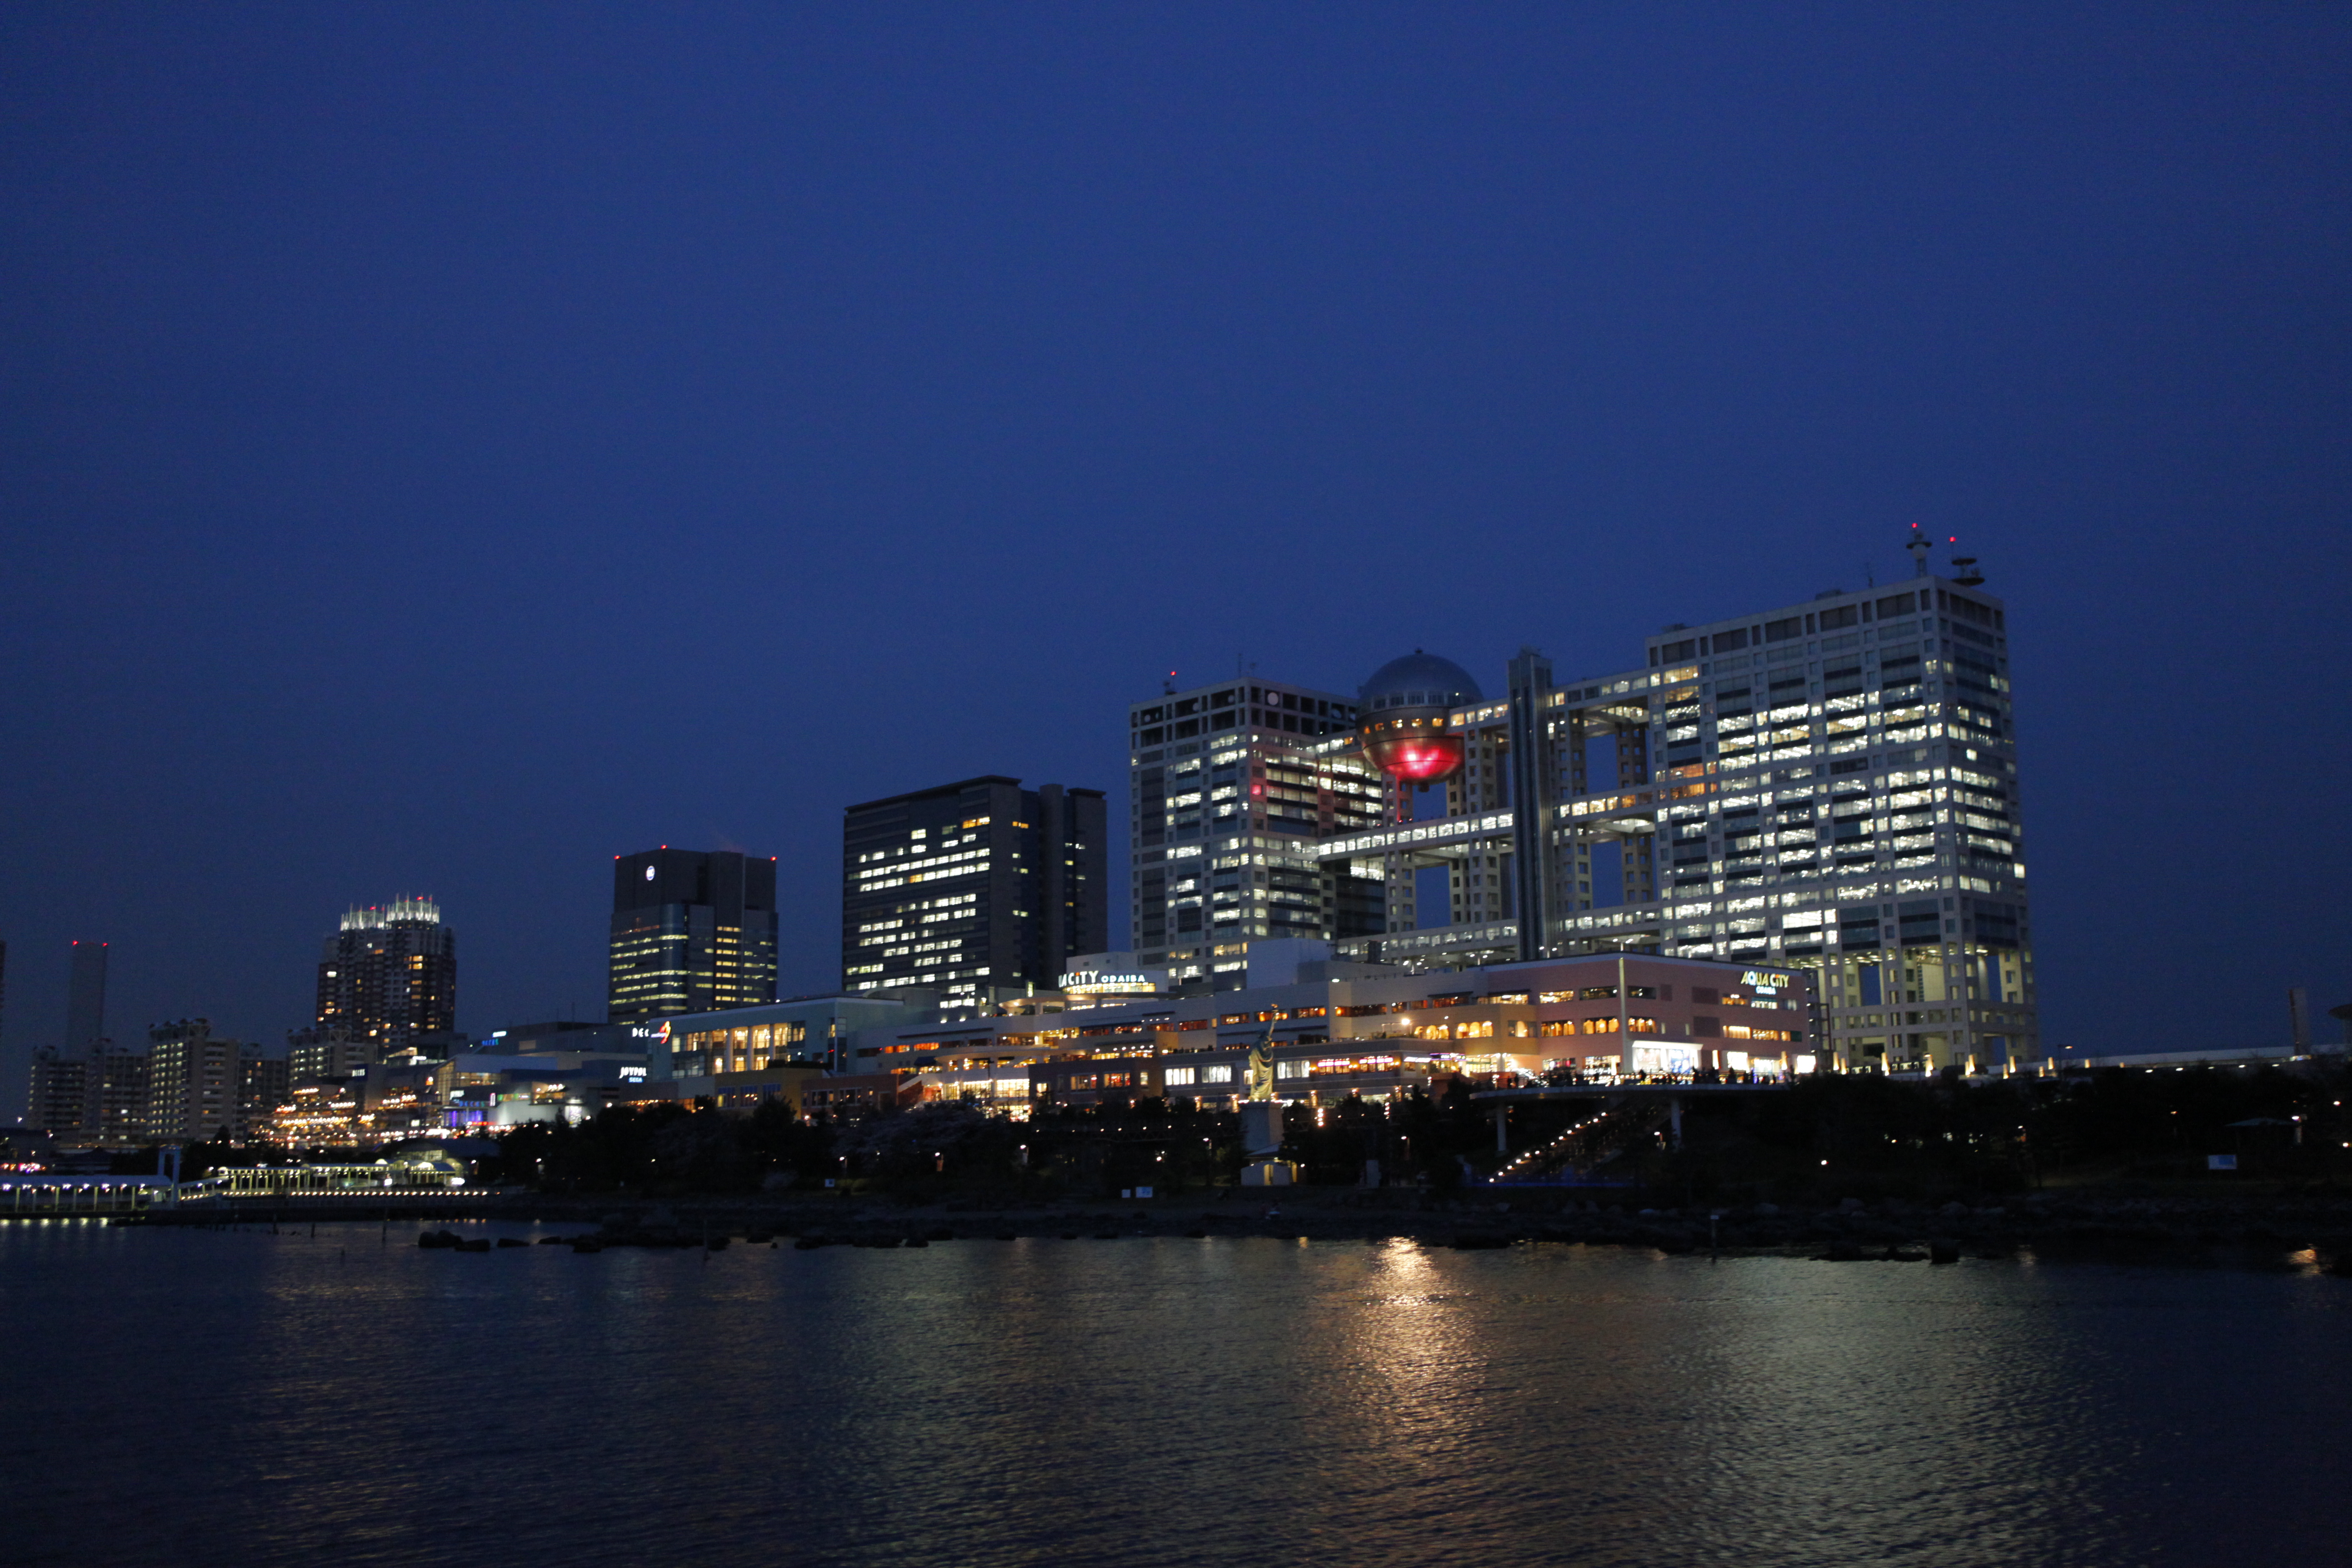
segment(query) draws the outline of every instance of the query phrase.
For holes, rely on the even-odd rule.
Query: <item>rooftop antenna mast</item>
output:
[[[1933,548],[1932,540],[1919,530],[1918,524],[1914,523],[1911,534],[1903,548],[1911,553],[1916,567],[1915,577],[1925,577],[1928,574],[1927,557]]]

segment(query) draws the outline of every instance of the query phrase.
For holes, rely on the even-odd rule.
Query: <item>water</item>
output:
[[[413,1226],[323,1226],[309,1234],[150,1232],[54,1223],[0,1227],[0,1339],[8,1366],[0,1429],[0,1558],[16,1564],[2268,1564],[2352,1562],[2336,1507],[2352,1395],[2352,1282],[2314,1275],[1971,1262],[1949,1268],[1680,1258],[1577,1247],[1460,1254],[1410,1246],[1187,1239],[965,1241],[903,1251],[734,1247],[725,1252],[419,1251]]]

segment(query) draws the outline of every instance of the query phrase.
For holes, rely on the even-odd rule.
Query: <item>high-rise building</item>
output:
[[[609,954],[608,1020],[614,1024],[640,1024],[665,1017],[760,1004],[774,1000],[777,943],[776,861],[730,851],[699,852],[666,847],[615,858]]]
[[[371,1062],[407,1048],[415,1034],[446,1032],[455,1028],[457,974],[454,931],[442,923],[438,904],[422,898],[399,900],[382,908],[352,909],[342,917],[339,932],[325,941],[318,973],[316,1028],[360,1046]]]
[[[66,1037],[61,1046],[66,1055],[84,1058],[95,1052],[106,1036],[104,1021],[109,949],[107,942],[79,941],[72,942]]]
[[[61,1138],[77,1133],[83,1123],[89,1104],[90,1063],[85,1058],[67,1056],[49,1046],[36,1049],[31,1064],[26,1123]]]
[[[945,1008],[970,1008],[1000,993],[1055,986],[1070,957],[1108,948],[1106,805],[1102,791],[1047,784],[1029,792],[1014,778],[989,775],[847,807],[844,823],[843,989],[858,994],[912,987],[936,990]]]
[[[1388,924],[1391,896],[1409,902],[1409,889],[1391,889],[1377,865],[1319,861],[1315,846],[1327,837],[1374,826],[1397,810],[1396,792],[1354,747],[1334,738],[1353,732],[1356,702],[1332,693],[1252,678],[1164,694],[1130,708],[1130,882],[1133,943],[1139,963],[1169,970],[1176,983],[1232,989],[1244,983],[1247,941],[1279,937],[1340,939],[1380,933]]]
[[[1813,970],[1828,1055],[1846,1068],[1994,1067],[2040,1054],[2004,607],[1963,557],[1949,577],[1927,573],[1927,540],[1913,538],[1921,575],[1897,587],[1826,591],[1811,601],[1661,632],[1637,669],[1557,684],[1549,660],[1528,650],[1511,661],[1504,700],[1486,701],[1459,668],[1418,654],[1382,668],[1360,690],[1351,730],[1299,742],[1300,773],[1353,758],[1380,763],[1394,803],[1404,787],[1446,784],[1444,816],[1328,828],[1293,842],[1285,858],[1388,888],[1382,930],[1337,935],[1340,955],[1430,969],[1625,950]],[[1144,963],[1158,956],[1149,916],[1206,891],[1210,930],[1254,936],[1241,900],[1245,846],[1235,817],[1218,838],[1192,814],[1240,801],[1239,721],[1240,684],[1193,698],[1181,738],[1171,700],[1138,705],[1135,721],[1137,941]],[[1420,879],[1442,875],[1449,901],[1444,921],[1408,901]],[[1238,941],[1210,947],[1211,981],[1227,984]],[[1200,840],[1181,872],[1171,868],[1179,826]],[[1180,791],[1152,773],[1194,763]],[[1212,731],[1220,696],[1236,718]]]
[[[225,1136],[235,1141],[257,1134],[289,1093],[288,1061],[262,1057],[259,1046],[212,1037],[208,1021],[198,1017],[151,1027],[146,1122],[149,1137],[170,1142],[204,1142]]]
[[[137,1144],[146,1137],[152,1062],[147,1053],[117,1047],[110,1041],[86,1061],[86,1086],[81,1141],[100,1146],[121,1147]]]
[[[104,942],[78,941],[71,944],[65,1041],[61,1047],[43,1047],[34,1054],[28,1117],[68,1146],[123,1146],[136,1143],[145,1135],[148,1060],[144,1053],[115,1048],[104,1024],[109,949]]]

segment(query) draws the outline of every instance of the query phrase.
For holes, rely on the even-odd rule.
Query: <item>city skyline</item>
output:
[[[1138,947],[1137,928],[1131,922],[1130,910],[1140,910],[1143,892],[1142,878],[1147,874],[1139,862],[1130,871],[1128,863],[1137,858],[1138,847],[1136,841],[1127,839],[1113,816],[1107,837],[1114,847],[1110,857],[1128,875],[1125,900],[1114,897],[1110,901],[1117,910],[1110,931],[1113,940],[1107,945],[1111,949]],[[777,952],[776,973],[778,976],[774,994],[784,996],[822,995],[842,989],[838,969],[834,967],[830,978],[825,972],[829,966],[822,957],[813,960],[805,948],[796,951],[781,943]],[[780,923],[807,925],[830,923],[835,925],[835,942],[839,942],[838,923],[842,907],[836,859],[834,886],[817,889],[816,897],[831,902],[816,911],[816,919],[810,919],[811,910],[805,905],[796,910],[790,907],[782,889],[793,885],[790,878],[780,882],[778,893],[771,896],[782,906],[777,914]],[[74,963],[77,973],[93,967],[99,984],[98,1008],[104,1009],[103,994],[113,943],[91,938],[76,938],[69,945],[69,951],[78,955]],[[516,1016],[478,1021],[467,1016],[455,1019],[455,1027],[462,1034],[478,1035],[499,1027],[543,1016],[586,1016],[575,1001],[572,1012],[548,1006],[521,1008]],[[1146,770],[1134,763],[1131,747],[1142,716],[1165,704],[1167,712],[1174,713],[1174,702],[1185,694],[1176,689],[1169,696],[1128,702],[1130,747],[1119,753],[1129,757],[1129,773],[1139,778]],[[28,1032],[24,1016],[20,1009],[6,1021],[10,1056],[21,1054],[24,1064],[29,1064],[32,1051],[50,1042]],[[1309,694],[1301,700],[1307,702],[1315,700],[1311,693],[1322,689],[1297,683],[1269,682],[1264,676],[1228,677],[1223,685],[1239,689],[1257,689],[1279,695],[1283,690]],[[2191,1041],[2188,1044],[2235,1045],[2257,1043],[2284,1032],[2283,999],[2278,1009],[2282,1021],[2278,1029],[2265,1029],[2257,1025],[2245,1030],[2241,1037]],[[1652,633],[1644,640],[1654,647],[1674,646],[1671,640],[1687,632],[1694,637],[1702,635],[1693,627],[1712,626],[1715,621],[1705,623],[1668,623],[1664,631]],[[252,1026],[242,1025],[224,1031],[233,1035],[240,1032],[266,1042],[282,1039],[285,1032],[266,1017]],[[1318,728],[1325,732],[1348,731],[1355,714],[1351,701],[1345,710],[1346,718],[1322,721]],[[2131,1047],[2123,1043],[2092,1037],[2091,1042],[2076,1048],[2095,1052]],[[1616,661],[1597,655],[1585,658],[1575,668],[1590,672],[1611,668]],[[1891,600],[1894,595],[1894,584],[1902,581],[1897,569],[1890,564],[1884,574],[1874,568],[1866,574],[1874,579],[1884,575],[1889,579],[1886,596]],[[68,1012],[88,1014],[91,1001],[86,994],[68,999]],[[618,865],[625,860],[633,871],[644,858],[656,858],[651,851],[633,857],[614,857],[607,865]],[[346,938],[353,920],[362,915],[377,916],[373,907],[364,911],[353,904],[354,914],[345,916]],[[811,983],[796,987],[785,982],[783,977],[793,974],[809,977]],[[1440,910],[1432,911],[1433,925],[1440,926],[1454,923]],[[1213,688],[1221,684],[1213,681],[1196,689],[1204,706]],[[1716,618],[1736,624],[1747,619],[1748,616],[1737,613]],[[1336,682],[1332,693],[1342,691],[1352,694],[1356,688],[1350,683]],[[664,850],[661,857],[698,858],[690,852]],[[1339,760],[1363,772],[1356,763],[1352,749]],[[1443,816],[1446,807],[1424,805],[1421,810],[1424,816],[1434,811]],[[427,906],[420,900],[418,909],[429,909],[432,919],[438,921],[438,906]],[[1105,727],[1108,739],[1117,739],[1116,721]],[[805,869],[798,880],[804,886],[816,879]],[[604,1009],[601,1003],[591,1004],[587,1011],[602,1013]],[[1663,770],[1670,760],[1661,755],[1654,764]],[[1174,686],[1172,676],[1161,678],[1163,688]],[[19,943],[20,973],[26,956]],[[1664,868],[1648,874],[1663,881]],[[391,924],[391,917],[383,914],[376,923]],[[25,1078],[22,1065],[16,1071],[20,1081]],[[137,1029],[142,1039],[147,1025],[140,1025]],[[1948,554],[1953,542],[1942,542]],[[1452,896],[1458,900],[1463,896],[1458,887]],[[748,1002],[764,999],[746,994]],[[316,972],[323,972],[327,964],[319,963]],[[394,914],[405,906],[395,905],[391,907]],[[1640,901],[1641,889],[1633,889],[1637,896],[1633,901]],[[1285,934],[1280,931],[1260,932],[1251,934]],[[2269,999],[2257,997],[2257,1007]],[[574,959],[577,955],[566,954],[562,961]],[[1342,710],[1334,703],[1332,711],[1337,714]],[[634,1013],[627,1021],[641,1021]],[[329,948],[335,946],[335,939],[329,938]],[[1900,552],[1888,552],[1901,561]],[[680,1009],[684,1011],[701,1011],[700,1007]],[[142,1047],[135,1042],[129,1049],[136,1050]],[[1292,740],[1289,744],[1295,749],[1300,742]],[[66,1031],[69,1033],[74,1026],[68,1021]],[[1253,688],[1248,684],[1253,678],[1257,684]],[[369,923],[368,919],[360,919],[361,925]],[[1458,789],[1461,781],[1457,779],[1453,786]],[[279,1047],[270,1045],[265,1048],[275,1050]],[[1904,564],[1910,567],[1914,563],[1905,560]],[[300,1021],[289,1026],[301,1027]],[[37,1030],[37,1021],[30,1026]],[[2053,1043],[2045,1038],[2040,1044]],[[2319,989],[2326,990],[2324,980]],[[1017,722],[1017,717],[1006,721]]]
[[[1381,663],[1422,646],[1491,680],[1527,645],[1568,673],[1612,668],[1660,627],[1908,577],[1901,534],[1958,535],[2012,615],[2045,1043],[2189,1045],[2278,1036],[2288,986],[2344,999],[2341,836],[2282,858],[2272,823],[2326,820],[2352,745],[2333,607],[2352,565],[2336,192],[2337,20],[1939,13],[1868,27],[1506,12],[1220,24],[1133,16],[942,17],[883,48],[852,15],[793,24],[641,16],[562,47],[543,18],[339,14],[296,31],[232,12],[119,33],[71,13],[21,26],[0,69],[19,111],[0,194],[42,239],[5,258],[8,578],[0,926],[11,957],[1,1084],[63,1025],[68,941],[110,942],[117,1024],[203,1015],[234,1038],[276,1040],[308,1014],[318,910],[429,886],[466,933],[465,1026],[593,1015],[603,994],[608,858],[666,841],[779,857],[781,991],[833,985],[841,806],[988,772],[1117,790],[1129,704],[1258,672],[1344,696]],[[2110,983],[2151,959],[2200,976],[2188,995]],[[463,58],[530,59],[528,87],[450,72]],[[2258,765],[2259,811],[2202,809]]]

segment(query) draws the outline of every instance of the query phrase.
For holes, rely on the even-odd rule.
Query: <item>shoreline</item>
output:
[[[970,1202],[909,1205],[875,1197],[655,1199],[610,1195],[499,1194],[454,1201],[275,1200],[102,1216],[111,1225],[163,1228],[227,1228],[316,1224],[458,1224],[488,1221],[541,1225],[594,1247],[691,1247],[749,1241],[875,1247],[954,1241],[1190,1237],[1361,1243],[1400,1239],[1468,1251],[1536,1243],[1641,1247],[1666,1254],[1801,1256],[1829,1261],[1932,1261],[2016,1258],[2314,1268],[2352,1278],[2352,1195],[2094,1199],[2038,1194],[1983,1205],[1848,1202],[1828,1208],[1756,1205],[1716,1207],[1588,1202],[1547,1192],[1433,1201],[1416,1194],[1290,1188],[1239,1194],[1237,1188],[1145,1199],[994,1205]]]

